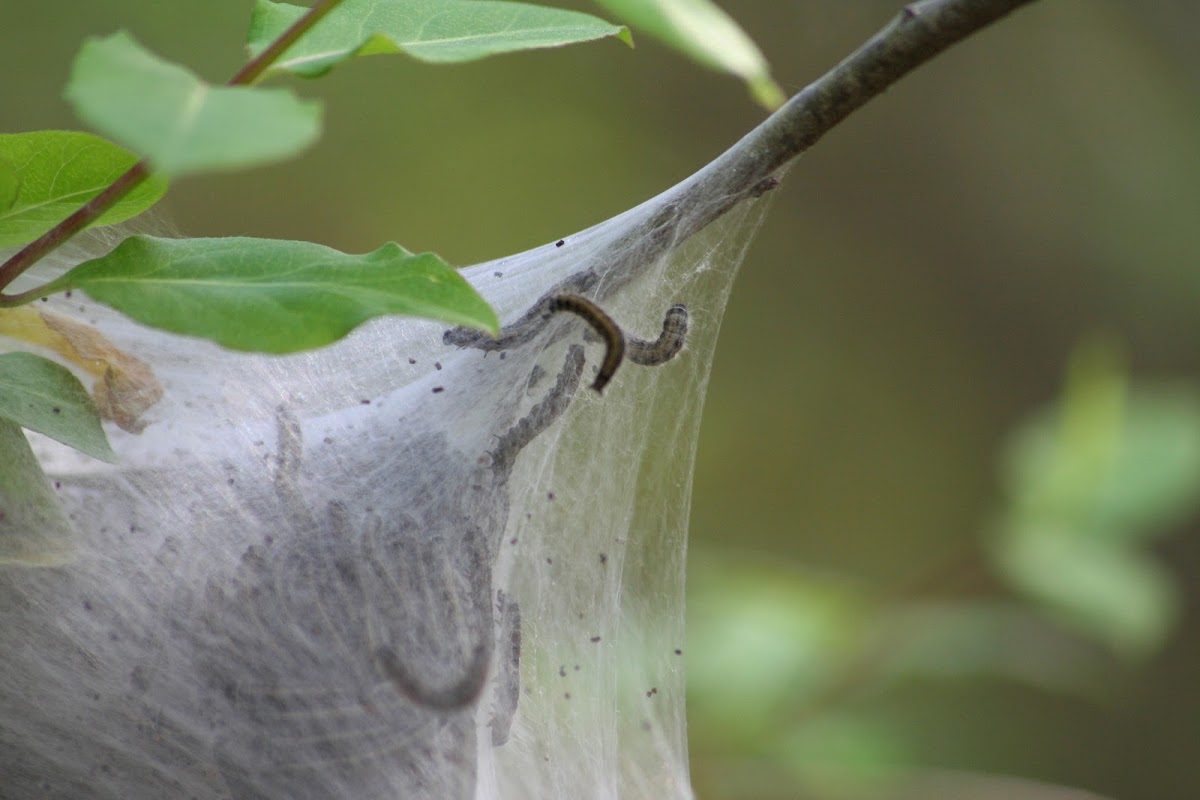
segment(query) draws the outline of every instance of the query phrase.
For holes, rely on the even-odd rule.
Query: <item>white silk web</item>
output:
[[[624,364],[602,397],[586,388],[604,350],[579,319],[559,314],[531,341],[498,353],[445,345],[442,324],[378,319],[326,350],[289,357],[250,356],[140,327],[77,295],[48,304],[99,329],[122,349],[146,361],[166,390],[141,435],[109,430],[120,464],[106,466],[35,436],[35,447],[73,524],[72,557],[63,566],[0,565],[0,798],[655,798],[690,798],[684,710],[683,591],[687,520],[697,429],[720,319],[738,263],[761,216],[760,200],[721,196],[698,210],[671,193],[561,242],[468,269],[465,274],[509,322],[552,291],[574,291],[596,300],[629,334],[654,339],[671,304],[685,303],[690,319],[684,351],[661,367]],[[29,540],[11,552],[57,551],[40,530],[3,531]]]

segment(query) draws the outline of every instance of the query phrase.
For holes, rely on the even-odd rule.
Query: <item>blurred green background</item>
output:
[[[688,650],[693,775],[700,798],[985,797],[963,773],[1013,774],[1127,800],[1193,800],[1200,792],[1200,546],[1195,505],[1200,478],[1200,313],[1200,16],[1189,3],[1042,0],[927,65],[839,127],[791,169],[749,254],[726,317],[703,422],[693,506]],[[327,100],[327,135],[299,161],[242,174],[181,180],[166,199],[167,218],[188,234],[304,238],[360,253],[391,239],[463,265],[526,249],[602,220],[671,185],[720,152],[764,116],[734,79],[706,71],[642,37],[635,51],[612,41],[437,69],[398,59],[363,59],[298,90]],[[71,59],[84,36],[126,28],[148,47],[219,82],[238,67],[250,0],[17,0],[4,5],[0,70],[7,77],[0,131],[80,127],[60,97]],[[785,91],[796,92],[889,20],[899,2],[812,0],[725,0],[724,6],[761,46]],[[992,797],[1058,798],[1047,789],[991,786]],[[893,768],[910,769],[919,789],[892,784]],[[555,4],[599,13],[582,0]]]

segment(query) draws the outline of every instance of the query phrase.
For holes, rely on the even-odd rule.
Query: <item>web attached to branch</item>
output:
[[[521,342],[490,352],[432,322],[378,319],[326,350],[284,358],[236,355],[204,342],[144,329],[79,296],[49,304],[97,329],[151,366],[166,395],[146,413],[143,434],[108,431],[121,463],[106,466],[35,436],[35,447],[74,526],[74,558],[62,567],[0,566],[0,798],[617,798],[690,798],[684,708],[684,565],[692,467],[703,397],[727,294],[761,212],[761,200],[714,199],[733,208],[713,224],[686,219],[677,198],[665,195],[595,228],[522,254],[464,271],[509,322],[558,292],[580,293],[603,307],[627,334],[653,340],[673,304],[687,306],[684,349],[660,367],[624,363],[602,396],[587,389],[605,352],[581,319],[558,314]],[[29,531],[21,552],[36,552],[38,531]]]

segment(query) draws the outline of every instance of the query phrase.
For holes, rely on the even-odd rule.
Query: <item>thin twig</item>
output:
[[[146,179],[151,172],[145,160],[136,163],[107,187],[74,212],[37,239],[29,243],[0,267],[0,289],[5,288],[30,267],[93,222]],[[29,291],[18,295],[0,295],[0,300],[9,302],[29,296]]]
[[[250,61],[229,80],[228,85],[247,85],[253,82],[292,45],[326,15],[342,2],[342,0],[319,0],[308,11],[280,35],[257,56]]]
[[[4,289],[34,264],[91,224],[145,180],[151,173],[148,163],[144,160],[136,163],[107,187],[47,232],[21,249],[0,267],[0,290]],[[226,84],[230,86],[248,85],[258,78],[276,59],[322,18],[335,8],[343,0],[320,0],[261,52],[247,63]],[[40,292],[34,290],[15,295],[0,294],[0,301],[10,305],[27,298],[36,298]]]
[[[601,300],[634,277],[642,266],[666,252],[742,202],[764,193],[779,170],[822,138],[834,126],[917,67],[958,42],[1033,0],[925,0],[907,5],[889,24],[834,68],[801,91],[723,154],[686,180],[644,205],[650,212],[641,222],[625,229],[620,241],[600,254],[597,262],[581,262],[575,274],[593,270],[605,277],[597,293]]]
[[[769,118],[711,165],[709,181],[721,176],[728,182],[727,196],[744,192],[809,148],[838,123],[921,64],[1032,0],[926,0],[907,5],[889,24],[834,68],[797,94]]]

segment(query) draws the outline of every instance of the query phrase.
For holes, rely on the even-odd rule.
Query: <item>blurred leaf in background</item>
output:
[[[735,557],[722,560],[721,567],[696,570],[691,574],[692,598],[689,608],[689,689],[696,694],[690,706],[693,713],[718,715],[726,724],[722,733],[742,742],[756,738],[765,747],[772,741],[773,727],[791,714],[784,703],[802,702],[836,677],[839,662],[858,647],[871,607],[865,596],[846,582]]]
[[[859,778],[875,769],[902,761],[900,742],[866,720],[825,708],[824,700],[842,684],[844,666],[862,650],[876,611],[866,593],[850,582],[730,553],[718,560],[720,566],[692,570],[690,577],[688,656],[689,716],[693,722],[693,744],[702,754],[693,758],[693,770],[703,784],[716,788],[721,796],[762,797],[793,797],[797,783],[810,791],[853,773]]]
[[[745,82],[756,102],[770,110],[782,105],[787,96],[771,77],[767,62],[759,48],[731,16],[709,0],[596,0],[597,4],[620,16],[637,30],[643,30],[707,67],[731,73]]]
[[[318,103],[301,100],[288,90],[210,85],[183,67],[155,56],[123,31],[104,38],[94,38],[85,43],[76,58],[66,96],[84,121],[148,159],[155,169],[174,176],[205,171],[238,169],[278,161],[295,155],[315,141],[321,130],[321,109]]]
[[[1006,504],[994,535],[954,556],[914,591],[878,592],[852,582],[743,558],[733,551],[691,574],[689,619],[689,715],[699,732],[693,769],[722,796],[791,797],[798,789],[812,798],[889,797],[922,762],[907,744],[912,732],[874,714],[871,701],[908,682],[1006,682],[1087,700],[1104,699],[1113,678],[1112,654],[1141,661],[1154,654],[1173,632],[1178,615],[1177,588],[1146,546],[1196,512],[1200,495],[1200,386],[1131,384],[1118,343],[1099,335],[1085,340],[1073,354],[1062,399],[1050,408],[1032,415],[1012,432],[1004,452]],[[995,572],[989,587],[956,592],[952,583],[965,572]],[[1008,581],[1020,597],[1008,597],[1001,581]]]
[[[1010,502],[991,547],[1000,572],[1020,591],[1078,632],[1096,638],[1126,658],[1145,658],[1162,646],[1177,616],[1177,592],[1171,579],[1146,550],[1147,543],[1194,513],[1200,493],[1200,387],[1182,384],[1173,386],[1129,385],[1120,347],[1107,338],[1094,338],[1082,343],[1073,356],[1062,403],[1025,424],[1013,437],[1006,460],[1006,486]]]

